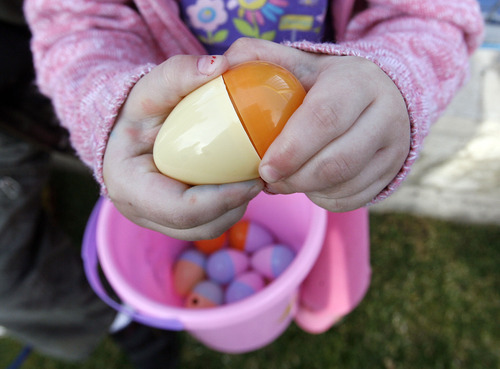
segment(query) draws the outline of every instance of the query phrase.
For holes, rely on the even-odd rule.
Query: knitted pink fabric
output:
[[[97,180],[105,191],[102,175],[102,163],[108,137],[120,108],[134,83],[164,59],[177,54],[203,54],[204,49],[179,19],[176,0],[135,0],[135,10],[127,0],[25,0],[25,12],[33,34],[32,46],[39,88],[52,99],[61,122],[70,132],[73,145],[83,161],[93,169]],[[354,0],[333,0],[334,25],[340,39],[338,44],[315,44],[300,42],[289,45],[306,51],[339,55],[355,55],[367,58],[379,65],[394,81],[405,98],[411,118],[411,151],[401,171],[388,187],[373,200],[378,201],[388,196],[404,179],[415,160],[431,123],[438,118],[466,78],[469,57],[482,41],[483,25],[478,3],[474,0],[377,0],[367,1],[369,8],[349,20]]]

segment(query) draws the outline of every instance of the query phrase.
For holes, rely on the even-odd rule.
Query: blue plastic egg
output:
[[[240,251],[231,249],[224,249],[216,252],[209,257],[207,261],[206,270],[208,277],[215,282],[222,284],[226,284],[230,282],[238,275],[247,269],[249,264],[249,260],[246,254]]]

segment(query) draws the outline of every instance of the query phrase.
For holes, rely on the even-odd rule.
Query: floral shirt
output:
[[[182,15],[191,30],[206,48],[209,53],[216,54],[221,54],[237,39],[241,37],[248,37],[259,38],[277,42],[288,41],[306,40],[317,42],[322,40],[324,32],[324,22],[328,6],[328,0],[181,0]]]

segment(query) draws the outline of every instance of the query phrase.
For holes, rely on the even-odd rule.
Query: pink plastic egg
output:
[[[175,291],[182,296],[184,296],[188,294],[196,284],[205,278],[206,257],[200,251],[193,249],[188,249],[181,254],[174,265],[173,272],[173,282]]]
[[[240,251],[231,249],[224,249],[216,252],[209,257],[207,261],[206,270],[207,274],[211,280],[221,284],[226,284],[230,282],[238,275],[247,269],[249,264],[249,260],[246,254]]]
[[[282,244],[275,244],[259,250],[251,257],[251,264],[252,268],[267,278],[271,280],[276,278],[283,273],[284,270],[290,265],[294,258],[295,254],[290,247]]]
[[[188,296],[184,305],[188,308],[205,308],[214,307],[222,304],[224,296],[223,290],[221,286],[211,281],[204,280],[200,282],[195,286],[193,290]]]
[[[252,253],[261,248],[270,244],[275,240],[272,234],[267,228],[256,222],[248,220],[242,220],[234,225],[228,232],[229,234],[229,239],[230,247],[250,253]]]
[[[244,299],[261,290],[264,286],[264,281],[261,275],[253,271],[249,271],[242,274],[232,281],[229,285],[226,291],[225,298],[225,303],[233,303]]]

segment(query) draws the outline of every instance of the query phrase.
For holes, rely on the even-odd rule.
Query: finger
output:
[[[383,189],[397,174],[401,167],[399,161],[394,160],[389,148],[384,148],[377,151],[376,153],[367,164],[365,168],[354,177],[344,182],[333,184],[329,188],[316,191],[307,191],[311,194],[316,193],[319,195],[323,194],[328,197],[339,199],[345,198],[353,196],[370,188],[378,188],[377,193]],[[373,183],[379,183],[374,187]]]
[[[140,187],[149,190],[137,193],[135,199],[128,199],[128,206],[138,209],[136,216],[146,219],[163,227],[174,229],[191,229],[210,222],[220,217],[224,214],[245,204],[258,194],[263,189],[263,183],[260,179],[242,182],[219,185],[209,185],[189,187],[182,183],[157,173],[149,173]]]
[[[334,188],[338,191],[345,189],[356,192],[359,187],[365,185],[358,182],[353,183],[353,179],[361,173],[370,173],[370,178],[377,178],[380,173],[388,173],[394,176],[402,166],[408,154],[409,146],[409,123],[403,100],[399,102],[384,95],[363,112],[357,121],[342,135],[328,144],[297,171],[282,181],[267,186],[268,190],[280,193],[320,191],[329,188]],[[384,160],[377,162],[376,158],[384,155]],[[399,110],[405,114],[398,114]],[[374,160],[378,165],[373,165]]]
[[[307,193],[308,198],[317,205],[326,209],[332,212],[345,212],[354,210],[365,206],[370,203],[373,199],[385,186],[383,186],[381,181],[377,181],[372,183],[366,188],[349,196],[338,198],[327,196],[322,193]]]
[[[357,177],[363,171],[368,169],[370,163],[384,144],[386,138],[376,134],[372,127],[376,124],[378,116],[366,110],[359,118],[347,131],[324,146],[295,172],[282,180],[271,184],[267,184],[267,189],[272,192],[280,193],[311,192],[334,188],[338,190],[347,187],[351,191],[357,191],[357,187],[352,187],[352,180]]]
[[[355,88],[350,77],[350,73],[334,73],[322,79],[323,74],[319,75],[317,82],[307,94],[302,104],[291,117],[280,134],[271,145],[264,156],[259,169],[260,176],[268,183],[274,183],[288,177],[297,171],[324,147],[347,132],[374,99],[374,94],[370,92],[370,86],[366,85],[364,93],[352,90]]]
[[[316,78],[316,65],[311,62],[319,57],[317,55],[309,53],[273,42],[259,39],[247,38],[240,38],[232,44],[230,48],[224,53],[230,65],[233,66],[247,61],[260,60],[275,63],[285,68],[298,78],[306,90],[311,87]]]
[[[389,149],[385,149],[379,151],[370,165],[367,170],[361,173],[350,181],[343,184],[338,188],[333,187],[330,191],[318,192],[313,192],[305,194],[318,205],[331,211],[340,212],[353,210],[366,205],[374,199],[377,195],[381,193],[396,176],[400,170],[385,171],[381,176],[380,171],[393,156]]]
[[[273,42],[259,39],[249,38],[240,38],[231,45],[224,54],[231,66],[248,61],[257,60],[262,60],[273,61],[279,64],[286,62],[287,57],[283,55],[283,49],[290,49],[292,52],[299,53],[300,51],[283,46]]]
[[[137,82],[130,94],[124,107],[125,113],[131,120],[135,119],[139,120],[150,117],[166,116],[180,100],[195,89],[226,71],[229,65],[226,57],[217,55],[207,56],[178,55],[170,58],[161,64],[154,68],[150,72]]]
[[[247,201],[246,203],[225,213],[219,217],[209,222],[192,228],[182,229],[172,228],[146,220],[143,225],[144,227],[149,228],[177,239],[192,241],[204,239],[212,239],[219,236],[230,228],[244,216],[248,203]]]

